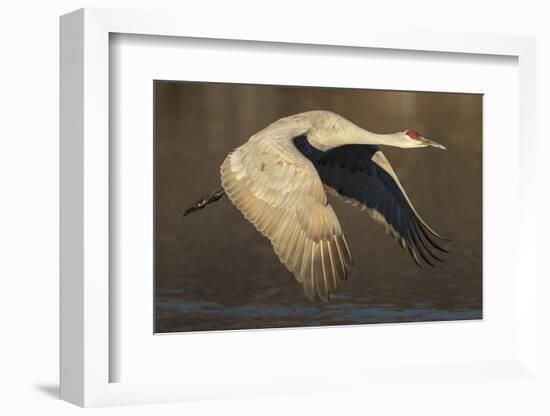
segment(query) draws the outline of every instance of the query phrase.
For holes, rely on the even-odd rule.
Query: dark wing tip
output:
[[[413,229],[413,233],[419,241],[420,242],[422,247],[431,257],[432,258],[440,262],[444,262],[444,260],[434,254],[432,250],[430,248],[428,243],[422,238],[421,233],[418,229],[418,224],[413,222],[411,226]]]
[[[417,266],[421,269],[423,268],[414,249],[410,246],[412,245],[408,243],[407,246],[407,248],[411,257],[414,261]]]
[[[433,267],[434,267],[434,264],[429,260],[424,251],[422,248],[423,248],[415,236],[415,233],[413,229],[412,232],[409,228],[409,234],[408,232],[409,237],[414,245],[414,249],[416,249],[416,252],[419,253],[423,260],[429,265]],[[429,250],[425,250],[428,251],[429,254]]]
[[[449,251],[438,244],[434,242],[434,241],[430,236],[431,232],[427,231],[422,223],[422,222],[417,219],[416,220],[416,225],[419,230],[420,230],[422,234],[431,245],[438,250],[444,253],[449,253]],[[435,236],[445,241],[452,241],[449,239],[444,239],[443,237],[437,236]]]
[[[430,234],[431,234],[435,237],[440,240],[449,242],[452,241],[450,238],[446,237],[434,232],[431,230],[429,230]]]

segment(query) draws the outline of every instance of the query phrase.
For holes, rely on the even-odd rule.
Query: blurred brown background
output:
[[[160,81],[155,81],[155,163],[156,169],[155,332],[422,321],[482,318],[482,95],[473,94],[435,93]],[[182,219],[178,218],[176,209],[186,208],[202,196],[220,187],[219,166],[230,151],[246,141],[254,133],[283,116],[316,109],[330,110],[373,132],[384,133],[414,129],[446,146],[448,150],[383,148],[419,213],[434,230],[454,240],[446,246],[453,252],[444,257],[446,262],[420,269],[366,213],[329,196],[348,239],[355,262],[350,279],[342,285],[342,290],[328,303],[314,303],[306,298],[301,287],[273,253],[270,243],[248,223],[226,197],[202,210]]]

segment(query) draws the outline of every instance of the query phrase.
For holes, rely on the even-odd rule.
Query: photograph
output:
[[[164,80],[153,80],[154,166],[154,332],[159,333],[474,320],[483,319],[482,233],[483,191],[483,94],[459,92],[406,91],[310,86],[270,85]]]

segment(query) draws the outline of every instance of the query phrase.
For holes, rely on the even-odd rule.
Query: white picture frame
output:
[[[282,373],[252,383],[221,374],[219,379],[193,377],[179,381],[111,382],[110,365],[119,358],[110,348],[110,309],[114,308],[109,279],[112,266],[110,255],[110,173],[113,168],[109,150],[109,36],[116,33],[142,35],[272,42],[283,44],[330,45],[338,47],[374,48],[466,54],[503,55],[517,58],[519,69],[519,141],[520,187],[519,216],[517,247],[521,278],[517,294],[518,321],[517,354],[506,360],[470,363],[457,366],[453,363],[425,366],[419,363],[414,377],[433,380],[436,374],[444,374],[447,380],[467,380],[473,368],[505,375],[507,380],[536,379],[536,255],[536,218],[532,215],[536,202],[532,180],[535,169],[535,154],[532,150],[535,143],[535,43],[533,38],[501,35],[388,31],[366,30],[359,36],[351,31],[328,35],[320,28],[306,31],[265,23],[254,23],[236,32],[229,22],[221,20],[211,27],[186,15],[100,9],[82,9],[61,17],[61,315],[60,357],[61,361],[61,398],[81,406],[99,406],[187,400],[197,398],[235,397],[259,394],[314,392],[342,389],[342,375],[356,383],[387,383],[404,375],[394,368],[371,369],[368,374],[350,369],[332,370],[324,382],[316,382],[318,374],[295,375]],[[480,382],[474,376],[471,382]]]

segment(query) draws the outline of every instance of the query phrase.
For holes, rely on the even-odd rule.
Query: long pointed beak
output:
[[[421,137],[421,141],[430,146],[444,150],[446,150],[446,147],[434,141]]]

